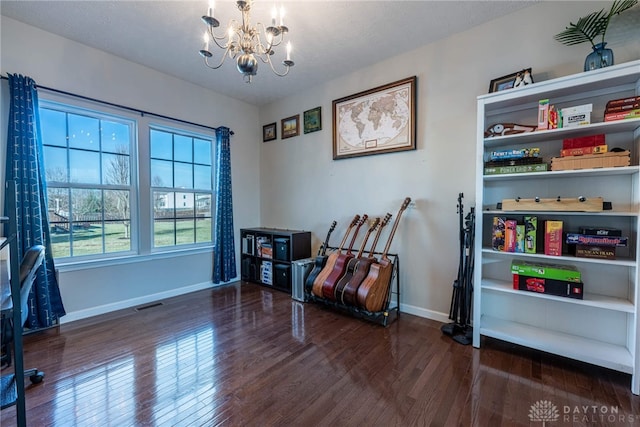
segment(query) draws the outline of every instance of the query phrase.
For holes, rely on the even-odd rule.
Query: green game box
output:
[[[516,260],[513,260],[511,266],[511,273],[525,276],[550,279],[578,283],[582,281],[580,273],[575,266],[540,263],[534,263]]]

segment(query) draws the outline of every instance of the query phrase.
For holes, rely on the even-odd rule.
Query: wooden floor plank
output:
[[[539,401],[549,401],[559,409],[561,426],[566,412],[586,407],[613,408],[628,420],[640,420],[640,398],[631,394],[628,375],[486,338],[480,350],[460,345],[441,333],[438,322],[403,314],[387,328],[337,312],[327,307],[295,301],[286,294],[252,284],[238,283],[164,300],[161,305],[138,311],[131,309],[79,321],[25,336],[25,366],[35,366],[46,372],[44,383],[27,387],[28,425],[40,427],[95,426],[346,426],[363,425],[406,426],[528,426],[541,424],[529,418],[531,408]],[[579,414],[565,425],[621,425],[591,414]],[[15,426],[15,410],[11,407],[0,412],[1,426]]]

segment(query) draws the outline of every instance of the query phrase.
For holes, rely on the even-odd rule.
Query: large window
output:
[[[212,202],[213,198],[212,167],[212,140],[193,135],[179,133],[165,129],[151,128],[150,133],[151,179],[154,223],[153,230],[154,247],[158,247],[207,242],[212,240]]]
[[[42,137],[44,148],[45,170],[53,256],[59,258],[131,251],[131,222],[132,182],[131,155],[134,144],[134,125],[132,121],[96,113],[51,107],[40,109]]]
[[[54,257],[58,259],[99,259],[130,254],[170,250],[178,245],[182,248],[212,244],[213,181],[215,172],[213,167],[214,145],[213,136],[194,132],[183,125],[179,128],[152,122],[151,118],[84,109],[41,100],[40,114],[52,245]],[[151,210],[141,211],[140,206],[150,206]],[[147,183],[144,188],[138,188],[139,183]]]

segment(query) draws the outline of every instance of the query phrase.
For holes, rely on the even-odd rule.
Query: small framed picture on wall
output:
[[[274,123],[268,124],[263,126],[263,142],[266,142],[274,140],[277,138],[277,127],[275,121]]]
[[[321,107],[319,106],[309,110],[303,112],[303,118],[304,134],[305,134],[321,130],[322,129],[321,114]]]
[[[281,127],[282,139],[293,137],[299,135],[299,114],[297,115],[286,118],[281,120]]]

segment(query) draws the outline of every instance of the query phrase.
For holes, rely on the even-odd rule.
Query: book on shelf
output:
[[[562,149],[560,153],[561,157],[577,156],[593,154],[599,154],[608,152],[608,147],[606,144],[604,145],[593,146],[576,148]]]

